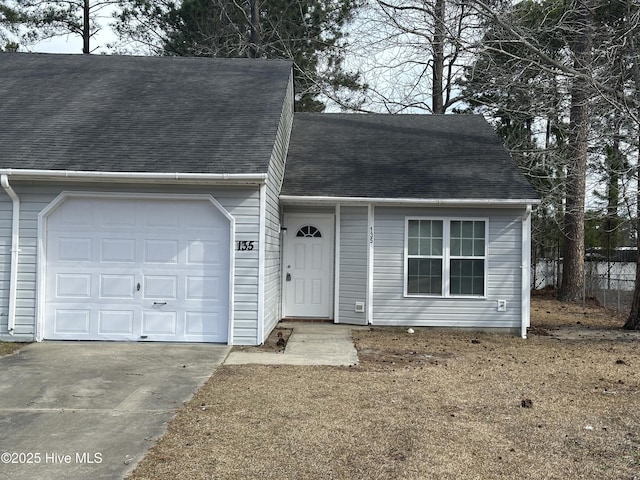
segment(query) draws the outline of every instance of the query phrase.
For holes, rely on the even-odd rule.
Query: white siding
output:
[[[366,324],[366,313],[355,313],[355,302],[366,302],[367,278],[368,224],[368,207],[341,207],[340,212],[339,289],[339,323],[345,323]]]
[[[23,183],[15,181],[11,184],[21,200],[20,249],[15,336],[32,340],[35,331],[37,263],[37,232],[38,214],[63,191],[156,193],[161,194],[211,194],[235,219],[236,240],[259,240],[259,187],[212,187],[200,186],[178,187],[166,185],[159,186],[86,184],[70,183],[63,186],[53,183]],[[258,248],[251,251],[235,251],[235,270],[234,293],[235,321],[232,342],[239,344],[256,344],[258,336],[257,318],[258,314]],[[0,337],[6,337],[7,329],[8,294],[8,278],[10,266],[11,202],[5,193],[0,199]]]
[[[264,284],[264,337],[265,339],[281,318],[281,267],[280,258],[281,254],[280,215],[279,196],[284,175],[285,165],[293,119],[293,77],[291,76],[289,82],[281,119],[276,138],[269,169],[266,188],[265,231],[265,261]]]
[[[502,209],[444,209],[394,208],[376,207],[375,214],[374,248],[373,323],[381,325],[484,327],[498,327],[519,328],[521,320],[521,253],[522,211]],[[403,297],[405,216],[454,217],[468,218],[473,217],[489,218],[488,249],[487,269],[488,267],[487,298],[435,298],[431,297],[407,298]],[[497,312],[497,299],[507,300],[507,312]]]

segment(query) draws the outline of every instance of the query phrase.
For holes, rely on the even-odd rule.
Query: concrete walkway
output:
[[[228,365],[253,364],[274,365],[322,365],[345,366],[358,364],[358,355],[353,343],[351,333],[352,329],[360,327],[322,323],[293,323],[282,324],[288,328],[293,328],[293,332],[289,338],[284,353],[232,351],[224,363]]]

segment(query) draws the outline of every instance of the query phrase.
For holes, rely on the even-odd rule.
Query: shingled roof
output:
[[[313,114],[295,113],[282,194],[292,196],[348,197],[414,199],[537,199],[536,193],[518,169],[492,128],[481,115],[400,115]]]
[[[0,53],[0,168],[110,172],[199,173],[266,173],[282,112],[292,67],[291,62],[248,59],[232,59]]]

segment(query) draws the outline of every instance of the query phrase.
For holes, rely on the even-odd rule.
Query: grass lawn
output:
[[[357,367],[222,366],[173,420],[166,433],[135,470],[130,479],[578,479],[640,479],[640,340],[636,337],[622,338],[616,335],[592,337],[555,337],[555,331],[605,330],[620,327],[624,320],[596,307],[567,306],[550,299],[533,298],[532,325],[537,333],[526,340],[502,334],[461,332],[450,330],[417,329],[413,336],[400,329],[377,328],[353,331],[361,362]]]

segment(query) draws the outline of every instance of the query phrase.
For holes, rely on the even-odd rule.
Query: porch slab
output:
[[[340,366],[357,365],[359,361],[356,348],[353,343],[351,332],[353,328],[364,328],[359,327],[320,323],[293,323],[286,325],[293,329],[283,353],[253,352],[232,351],[228,356],[225,362],[226,365],[257,364],[270,365],[321,365]]]

